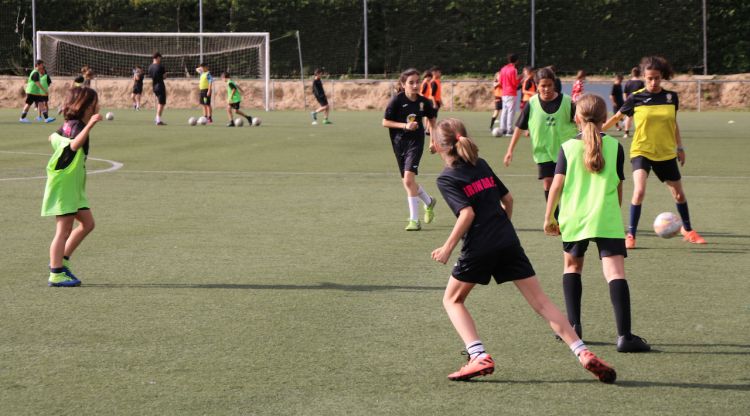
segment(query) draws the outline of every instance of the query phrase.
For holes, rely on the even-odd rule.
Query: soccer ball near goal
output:
[[[197,123],[197,119],[194,117],[190,117],[188,120],[188,124],[191,126],[195,126]]]
[[[491,132],[492,136],[497,137],[498,137],[502,136],[502,132],[500,128],[498,127],[494,127]]]
[[[208,121],[206,117],[202,116],[198,118],[197,122],[201,125],[206,125]]]
[[[655,220],[653,225],[656,235],[663,238],[671,238],[679,234],[682,226],[681,218],[671,212],[665,212],[658,215]]]
[[[244,119],[239,117],[234,120],[234,125],[237,127],[242,127],[244,124]]]
[[[110,121],[114,120],[114,114],[111,112],[107,112],[105,116],[106,120]]]
[[[252,119],[252,125],[255,126],[260,126],[261,124],[261,119],[257,117],[256,117]]]

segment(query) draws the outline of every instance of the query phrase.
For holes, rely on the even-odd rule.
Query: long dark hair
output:
[[[83,86],[71,88],[67,93],[63,107],[63,115],[66,120],[80,120],[83,116],[88,108],[97,106],[98,100],[98,95],[96,91],[91,88]]]
[[[439,122],[436,127],[438,144],[443,148],[450,147],[448,154],[464,161],[472,165],[476,165],[478,157],[478,148],[471,138],[468,137],[466,128],[461,120],[454,118],[449,118]]]

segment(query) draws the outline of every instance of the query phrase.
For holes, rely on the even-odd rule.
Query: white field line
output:
[[[122,168],[124,164],[120,162],[104,159],[90,157],[87,159],[91,160],[104,162],[110,164],[110,167],[105,169],[93,170],[88,170],[86,174],[96,174],[113,172],[118,170]],[[16,178],[0,178],[0,181],[32,180],[33,179],[45,179],[48,177],[45,175],[43,176],[20,177]],[[49,157],[49,154],[39,153],[24,152],[8,151],[0,151],[0,153],[13,154],[36,155],[41,156],[45,156]]]

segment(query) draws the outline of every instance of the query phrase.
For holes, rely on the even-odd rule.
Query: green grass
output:
[[[163,129],[151,125],[152,112],[117,111],[115,122],[103,122],[93,130],[90,157],[125,163],[119,171],[89,175],[88,193],[97,227],[73,258],[74,269],[85,284],[76,290],[47,288],[48,247],[54,231],[54,219],[39,217],[44,179],[8,179],[41,176],[50,150],[45,140],[53,125],[19,125],[15,109],[0,111],[0,248],[4,288],[0,293],[0,413],[9,415],[70,414],[238,415],[551,414],[742,414],[750,407],[750,334],[748,197],[750,113],[686,113],[679,116],[688,159],[682,171],[694,225],[709,242],[705,247],[655,238],[648,225],[658,212],[676,211],[666,188],[650,178],[638,249],[630,252],[626,267],[631,287],[634,331],[651,342],[656,352],[639,355],[616,354],[613,316],[599,261],[591,251],[584,275],[584,336],[592,349],[618,368],[617,385],[601,385],[581,368],[565,345],[558,343],[512,285],[478,287],[467,302],[486,345],[499,364],[495,374],[473,383],[450,383],[445,376],[462,365],[461,344],[441,306],[442,292],[451,268],[432,262],[430,252],[448,236],[455,220],[442,200],[436,208],[437,220],[418,233],[404,233],[407,206],[380,112],[333,112],[334,125],[311,127],[306,112],[254,113],[265,120],[261,128],[224,128],[221,110],[215,126],[187,127],[188,111],[167,111]],[[514,224],[548,294],[562,307],[560,242],[542,234],[543,197],[526,141],[520,144],[511,168],[500,167],[508,139],[491,138],[485,130],[489,113],[454,113],[466,121],[482,152],[515,196]],[[424,156],[420,181],[431,194],[437,192],[434,180],[442,165],[436,156]],[[110,163],[89,159],[89,171],[109,168]],[[632,191],[630,178],[625,183],[626,200]]]

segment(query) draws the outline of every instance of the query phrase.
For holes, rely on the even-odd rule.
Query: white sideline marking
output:
[[[113,172],[122,168],[124,164],[119,162],[110,160],[91,157],[88,157],[89,160],[99,161],[109,163],[111,166],[105,169],[87,171],[87,174],[93,174],[106,173]],[[0,178],[0,181],[31,180],[29,179],[45,179],[48,177],[45,175],[43,176],[22,177],[14,178]],[[39,153],[26,152],[6,151],[0,151],[0,153],[13,154],[35,155],[44,156],[50,156],[49,154]]]

